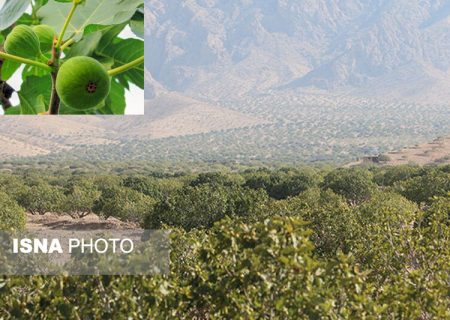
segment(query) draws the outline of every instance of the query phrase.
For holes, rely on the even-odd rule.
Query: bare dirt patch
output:
[[[122,230],[139,229],[139,225],[132,223],[124,222],[112,217],[105,220],[94,214],[91,214],[81,219],[74,219],[67,215],[52,213],[47,213],[44,215],[37,215],[27,214],[27,221],[26,228],[28,231],[43,230],[67,230],[78,231],[101,230],[107,229],[112,230]]]
[[[389,152],[383,155],[387,157],[388,161],[384,161],[378,162],[379,156],[371,157],[366,157],[355,162],[350,163],[344,166],[349,167],[367,164],[373,165],[373,164],[393,166],[411,164],[423,166],[426,165],[431,165],[450,164],[450,137],[440,137],[431,142],[416,145],[399,150]]]
[[[397,152],[386,153],[390,160],[385,164],[390,165],[396,165],[407,164],[411,163],[419,165],[440,164],[450,164],[450,137],[441,137],[431,142],[418,145],[410,148],[406,148],[401,150]]]

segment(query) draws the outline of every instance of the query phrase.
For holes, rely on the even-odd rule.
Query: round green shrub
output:
[[[17,204],[17,202],[12,199],[5,193],[0,191],[0,230],[12,230],[10,229],[18,230],[23,229],[25,225],[25,213],[24,209]]]

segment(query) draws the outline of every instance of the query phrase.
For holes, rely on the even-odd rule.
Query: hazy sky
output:
[[[130,91],[126,91],[126,97],[127,103],[126,114],[135,115],[144,114],[144,92],[145,91],[134,85],[130,85]],[[17,90],[19,90],[22,81],[20,72],[16,72],[15,74],[8,82],[11,86]],[[120,34],[120,37],[125,38],[137,38],[128,27]],[[10,101],[15,105],[19,104],[19,100],[17,94],[15,93]],[[4,4],[5,0],[0,0],[0,9]],[[0,114],[3,114],[3,112],[0,107]]]

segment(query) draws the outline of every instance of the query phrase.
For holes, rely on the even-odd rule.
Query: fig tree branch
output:
[[[51,73],[52,79],[52,89],[51,98],[50,100],[48,114],[53,115],[57,115],[59,114],[60,104],[60,99],[58,94],[56,90],[56,84],[57,72],[55,71]]]
[[[36,6],[34,1],[31,1],[32,15],[31,13],[33,24],[38,24],[39,22],[39,18],[37,17],[37,13]]]
[[[61,45],[65,34],[72,18],[76,10],[76,9],[81,2],[82,1],[76,0],[74,0],[70,11],[68,16],[67,17],[65,22],[58,39],[56,46],[57,49],[59,49]]]
[[[76,41],[72,38],[73,39],[70,39],[62,44],[60,49],[61,53],[63,51],[69,46],[75,42]]]
[[[43,63],[36,61],[20,57],[13,55],[0,51],[0,58],[7,60],[15,61],[21,63],[37,67],[48,71],[52,71],[52,68],[49,66]]]
[[[58,45],[54,42],[53,44],[51,61],[53,66],[55,67],[52,72],[51,74],[52,82],[52,88],[50,101],[49,106],[49,110],[48,108],[47,114],[52,115],[57,115],[59,114],[60,104],[60,98],[56,90],[56,82],[58,74],[59,67],[60,61],[60,56],[61,50],[55,45]]]
[[[53,67],[51,73],[52,85],[50,101],[48,110],[43,114],[52,115],[58,115],[60,107],[60,98],[56,90],[56,81],[58,73],[60,62],[60,57],[61,51],[59,47],[57,47],[58,40],[55,36],[53,43],[51,54],[51,58],[49,64]]]
[[[108,73],[111,77],[124,72],[128,70],[136,67],[144,62],[144,56],[142,56],[135,60],[119,67],[109,70]]]

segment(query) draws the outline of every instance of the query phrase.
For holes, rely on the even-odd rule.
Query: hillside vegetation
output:
[[[25,210],[34,216],[56,211],[79,219],[93,212],[104,218],[111,216],[149,228],[171,228],[171,271],[169,275],[146,277],[101,276],[93,277],[0,277],[0,318],[71,318],[210,319],[238,318],[303,319],[445,319],[449,317],[448,281],[450,265],[450,166],[418,167],[412,166],[353,168],[282,167],[277,169],[251,168],[239,170],[204,170],[200,173],[172,170],[139,169],[123,165],[100,174],[94,171],[60,170],[24,168],[0,174],[2,203],[8,204],[1,213],[2,228],[21,228]],[[6,220],[15,212],[16,220]]]
[[[151,113],[154,119],[147,126],[141,125],[131,126],[135,119],[124,130],[120,130],[121,136],[117,138],[118,143],[95,146],[73,146],[72,151],[54,153],[38,158],[62,161],[78,160],[102,160],[119,161],[123,159],[182,162],[237,162],[247,164],[270,163],[274,162],[295,164],[309,162],[347,163],[365,156],[372,156],[409,147],[431,141],[440,136],[448,136],[450,125],[450,109],[448,105],[414,104],[373,99],[353,98],[343,95],[284,95],[270,94],[264,96],[237,101],[233,100],[221,103],[222,108],[238,112],[248,118],[233,118],[210,116],[196,119],[204,120],[182,122],[182,118],[193,119],[193,115],[181,117],[174,115],[163,115],[163,120],[159,120],[157,112]],[[170,133],[164,137],[152,138],[145,134],[156,128],[156,123],[160,123],[160,132]],[[170,108],[164,111],[169,102],[159,104],[156,98],[152,103],[154,110],[169,112]],[[442,158],[449,154],[445,146],[439,151]],[[406,163],[416,161],[417,157],[406,158]],[[250,119],[261,119],[260,123]]]

